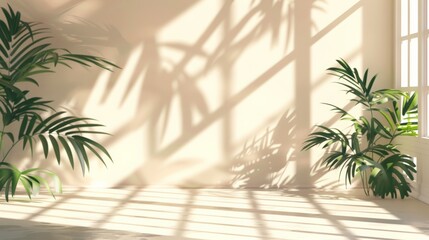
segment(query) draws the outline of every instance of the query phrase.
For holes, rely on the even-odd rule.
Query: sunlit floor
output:
[[[215,189],[165,189],[126,188],[122,189],[69,189],[55,200],[46,195],[37,196],[30,202],[23,196],[18,196],[8,203],[0,201],[0,239],[41,239],[45,240],[78,239],[138,239],[142,240],[171,239],[205,239],[209,240],[258,239],[353,239],[429,239],[429,206],[414,199],[398,200],[387,199],[383,200],[354,193],[342,194],[333,192],[303,191],[223,190]]]

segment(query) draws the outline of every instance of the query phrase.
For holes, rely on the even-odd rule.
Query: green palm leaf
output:
[[[52,47],[49,41],[51,37],[46,29],[39,24],[26,22],[21,19],[21,14],[9,7],[0,9],[4,16],[0,21],[0,112],[1,116],[0,149],[4,155],[0,163],[0,190],[5,192],[6,201],[15,194],[18,183],[22,184],[29,197],[43,185],[52,193],[48,180],[43,177],[48,176],[52,180],[59,182],[58,177],[50,171],[36,168],[26,170],[22,172],[10,164],[6,162],[12,149],[20,143],[23,149],[29,148],[32,155],[36,144],[41,144],[44,158],[48,158],[49,153],[53,152],[57,163],[60,164],[62,159],[67,159],[74,170],[74,160],[79,161],[83,174],[90,169],[90,162],[93,156],[106,166],[106,159],[112,159],[106,148],[90,137],[106,133],[99,130],[103,125],[90,118],[81,118],[73,116],[65,116],[65,112],[56,112],[50,105],[51,101],[47,101],[39,97],[31,96],[29,92],[17,86],[27,83],[39,85],[37,76],[41,74],[52,73],[54,67],[61,65],[71,68],[71,63],[87,67],[97,67],[111,71],[111,69],[119,67],[103,58],[89,55],[72,53],[66,49]],[[12,143],[9,149],[5,149],[3,144],[4,136],[8,137]],[[14,131],[5,128],[13,128],[9,126],[14,126]],[[49,116],[52,109],[53,113]]]
[[[0,38],[1,42],[0,53],[0,66],[5,70],[2,78],[8,80],[12,85],[17,82],[29,82],[37,84],[37,81],[30,76],[45,72],[50,72],[49,68],[58,64],[69,66],[66,62],[74,62],[84,66],[95,66],[110,70],[114,67],[119,67],[114,64],[102,58],[89,55],[71,53],[66,50],[51,47],[51,44],[46,41],[51,38],[48,34],[46,28],[39,27],[38,24],[28,23],[21,20],[19,12],[15,12],[10,7],[9,9],[1,8],[8,23],[0,20]]]
[[[61,182],[56,174],[50,171],[42,169],[36,168],[29,169],[21,171],[12,165],[8,163],[4,162],[0,162],[0,192],[4,189],[5,193],[5,198],[8,202],[11,195],[13,197],[16,193],[17,187],[19,183],[21,183],[30,200],[34,194],[38,194],[40,187],[40,185],[44,185],[49,193],[55,198],[54,192],[58,193],[62,193],[62,186]],[[55,184],[54,190],[52,189],[47,180],[43,176],[47,176],[54,180]]]
[[[373,192],[375,196],[379,196],[383,198],[389,195],[393,198],[397,198],[397,191],[399,191],[401,198],[408,197],[411,190],[408,180],[404,176],[404,172],[410,181],[414,179],[413,173],[416,173],[415,167],[416,167],[410,156],[401,154],[395,154],[388,157],[378,166],[373,170],[369,179],[369,183]]]
[[[24,149],[27,145],[27,142],[32,149],[33,141],[39,140],[42,146],[45,158],[47,158],[49,151],[54,150],[56,160],[59,164],[61,163],[60,142],[67,154],[67,157],[72,167],[74,167],[74,160],[73,156],[74,154],[79,161],[83,175],[90,167],[88,153],[92,152],[105,166],[105,158],[112,160],[112,159],[106,148],[99,143],[83,135],[88,133],[93,134],[108,134],[101,131],[94,131],[91,129],[102,127],[103,125],[97,123],[93,123],[93,120],[88,118],[80,118],[71,116],[61,117],[66,112],[59,112],[46,119],[42,120],[35,116],[31,117],[26,116],[21,123],[17,142],[22,141]]]
[[[345,131],[325,126],[318,126],[320,130],[310,133],[303,145],[302,150],[309,150],[314,147],[320,146],[327,151],[321,162],[331,169],[340,169],[340,176],[344,173],[346,185],[351,183],[355,176],[360,176],[365,193],[369,194],[371,190],[374,195],[384,198],[390,195],[393,199],[399,196],[402,198],[407,197],[411,191],[409,181],[413,181],[416,168],[411,156],[401,153],[393,143],[396,137],[407,135],[416,136],[418,128],[417,93],[411,94],[394,89],[384,89],[376,90],[372,89],[376,80],[376,75],[370,78],[368,69],[362,74],[355,68],[351,67],[345,60],[341,59],[336,62],[341,66],[328,68],[329,73],[339,78],[339,84],[345,88],[347,94],[354,96],[351,100],[356,106],[360,104],[365,112],[359,117],[355,117],[344,109],[331,104],[324,104],[331,106],[333,112],[340,114],[340,120],[349,122],[352,127]]]

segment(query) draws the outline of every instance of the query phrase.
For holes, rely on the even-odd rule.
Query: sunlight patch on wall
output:
[[[109,145],[110,149],[110,153],[114,161],[113,163],[107,162],[108,166],[107,168],[100,164],[96,169],[92,166],[90,174],[83,179],[81,185],[100,187],[110,187],[115,186],[122,181],[130,177],[135,169],[145,162],[140,156],[147,154],[147,147],[141,141],[141,137],[147,130],[143,127],[139,127],[124,135],[112,144]],[[146,182],[144,177],[137,180],[141,183]]]
[[[186,48],[181,50],[201,50],[194,48],[194,44],[199,42],[201,38],[202,33],[206,31],[210,32],[215,29],[207,29],[211,22],[215,17],[218,13],[221,7],[221,1],[196,1],[192,6],[174,20],[166,24],[157,35],[158,39],[162,42],[169,42],[174,39],[174,42],[181,46]]]
[[[104,71],[100,74],[89,97],[88,102],[83,110],[83,115],[92,116],[97,119],[102,119],[104,124],[108,127],[111,134],[116,132],[123,134],[121,130],[124,128],[123,123],[129,121],[134,118],[139,107],[139,100],[140,89],[143,83],[144,70],[136,69],[143,50],[143,45],[139,45],[133,50],[120,74],[119,78],[114,81],[112,92],[105,100],[104,97],[108,85],[112,79],[112,72]],[[99,168],[92,169],[90,174],[84,181],[88,183],[92,186],[106,187],[111,186],[125,178],[133,171],[133,166],[137,166],[142,163],[138,156],[142,155],[145,149],[140,139],[143,134],[143,126],[126,132],[125,136],[107,136],[102,139],[109,142],[109,138],[117,138],[117,141],[110,145],[111,150],[111,154],[114,160],[114,167],[109,162],[109,169],[106,170],[101,164]],[[132,79],[134,72],[141,72],[137,75],[138,79]],[[129,89],[128,87],[131,83],[132,80],[133,87]],[[120,149],[128,149],[125,151]],[[115,178],[110,177],[115,175]]]
[[[233,119],[234,132],[232,140],[235,142],[242,138],[243,135],[256,134],[263,132],[267,130],[256,127],[267,121],[267,118],[276,114],[279,121],[283,111],[294,111],[289,107],[293,105],[296,93],[287,91],[290,89],[294,89],[295,85],[294,81],[295,75],[294,70],[295,66],[293,62],[281,69],[277,69],[278,73],[265,82],[263,77],[259,73],[255,73],[256,66],[251,64],[246,66],[242,65],[245,61],[245,57],[242,61],[238,60],[237,65],[238,68],[246,68],[246,71],[237,71],[234,83],[234,89],[239,93],[236,95],[245,94],[246,97],[241,101],[237,105],[233,110]],[[261,82],[261,85],[253,86],[256,81]],[[294,123],[290,123],[291,129]]]
[[[341,129],[349,127],[348,123],[338,121],[338,115],[331,111],[331,107],[321,103],[329,103],[348,109],[349,102],[349,96],[345,95],[344,88],[338,84],[335,83],[339,78],[328,74],[327,68],[337,66],[335,60],[341,58],[345,59],[352,65],[360,69],[362,65],[363,47],[363,42],[360,36],[365,35],[362,24],[363,14],[362,3],[358,1],[338,3],[335,8],[329,7],[331,5],[318,3],[322,9],[315,9],[313,19],[319,19],[312,29],[312,38],[313,44],[311,48],[311,55],[315,57],[310,58],[311,74],[311,87],[312,85],[310,108],[312,110],[310,122],[312,126],[319,124],[323,124],[330,127],[337,127]],[[324,165],[320,163],[320,159],[324,156],[325,151],[320,149],[314,149],[312,153],[311,166],[311,170],[310,174],[315,181],[314,186],[318,188],[333,189],[340,187],[345,188],[342,182],[344,176],[338,177],[339,171],[327,171]],[[357,181],[355,181],[346,188],[352,188],[356,185]],[[361,109],[354,109],[353,113],[361,113]],[[327,15],[323,19],[321,15]],[[341,41],[338,40],[341,35]]]
[[[183,143],[176,141],[169,145],[165,145],[164,148],[168,149],[172,145],[180,144],[182,146],[175,151],[168,154],[168,157],[162,160],[154,158],[147,163],[148,167],[142,170],[142,175],[146,176],[150,184],[171,186],[173,185],[198,186],[198,182],[194,182],[188,179],[195,179],[195,176],[205,176],[200,181],[209,183],[218,179],[224,179],[224,174],[221,169],[216,171],[216,165],[222,158],[222,151],[220,150],[217,142],[220,137],[221,130],[220,122],[216,121],[199,132],[195,132],[183,133],[195,135],[189,141],[185,138]],[[160,146],[159,152],[163,153],[166,151]],[[204,172],[209,171],[208,174]]]
[[[315,0],[313,4],[313,9],[311,14],[312,18],[313,25],[311,30],[313,38],[318,36],[322,32],[328,31],[336,28],[337,24],[341,23],[344,19],[348,18],[350,14],[351,14],[362,7],[362,0],[357,0],[343,1],[335,2],[335,7],[333,7],[331,2],[320,0]],[[356,28],[352,28],[359,31],[361,26],[356,26]],[[359,36],[358,34],[356,35],[353,34],[353,36]]]
[[[98,1],[80,1],[76,8],[71,11],[72,12],[76,11],[77,12],[80,14],[78,15],[84,18],[87,18],[94,14],[94,12],[98,11],[102,3]],[[68,1],[72,3],[72,4],[76,4],[77,3],[73,3],[73,1]],[[48,1],[51,2],[56,2],[54,1]],[[57,1],[60,2],[62,1]]]
[[[137,71],[141,71],[141,69],[136,69],[142,53],[143,45],[139,45],[133,50],[122,70],[118,79],[112,80],[111,77],[111,73],[107,71],[103,71],[97,80],[83,111],[84,114],[106,119],[110,119],[109,124],[109,128],[116,130],[117,128],[121,127],[121,123],[134,116],[137,110],[138,103],[139,91],[137,91],[143,82],[143,74],[140,74],[137,80],[132,79],[133,74]],[[115,81],[114,86],[111,91],[115,94],[110,94],[106,100],[102,100],[107,90],[106,88],[110,81]],[[127,86],[130,86],[131,81],[135,82],[131,92],[127,92]],[[93,112],[95,108],[97,111]]]

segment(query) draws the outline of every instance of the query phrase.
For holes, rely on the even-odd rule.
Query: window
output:
[[[429,12],[429,0],[396,0],[396,72],[396,84],[397,88],[410,93],[416,92],[418,96],[418,137],[398,139],[400,145],[401,151],[412,156],[418,168],[418,172],[422,169],[427,168],[425,161],[429,156],[428,150],[429,144],[429,119],[428,115],[429,99],[429,83],[428,79],[429,59],[429,19],[427,16]],[[414,193],[416,197],[420,194],[424,194],[421,187],[422,183],[422,174],[416,174],[416,180],[410,183],[416,190]]]
[[[426,138],[429,136],[428,125],[428,104],[429,83],[427,70],[429,66],[428,56],[429,34],[429,19],[427,15],[429,11],[429,7],[428,0],[397,0],[396,13],[396,67],[397,71],[396,76],[396,84],[399,89],[412,93],[413,92],[418,92],[419,114],[419,138]]]

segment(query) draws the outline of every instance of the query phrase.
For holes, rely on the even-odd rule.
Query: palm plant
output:
[[[29,148],[33,156],[34,144],[41,144],[43,151],[43,157],[47,159],[49,151],[53,151],[58,164],[65,157],[74,169],[75,164],[74,158],[79,162],[83,175],[90,168],[89,159],[90,153],[105,164],[105,159],[112,159],[107,150],[99,143],[84,135],[87,134],[107,134],[96,129],[103,126],[92,119],[72,116],[68,116],[65,112],[56,112],[50,105],[51,101],[46,101],[39,97],[30,96],[29,91],[22,88],[27,84],[34,84],[38,86],[38,81],[35,77],[39,75],[53,72],[53,68],[59,65],[63,65],[71,68],[70,63],[86,66],[95,66],[109,70],[117,66],[102,58],[89,55],[77,54],[72,53],[65,49],[53,48],[48,41],[47,29],[39,26],[41,24],[22,21],[20,12],[15,12],[9,5],[8,8],[1,8],[4,16],[0,23],[0,112],[1,116],[0,133],[0,192],[4,190],[4,194],[6,201],[15,194],[18,184],[22,184],[30,199],[39,189],[43,184],[54,197],[54,190],[61,193],[61,183],[58,176],[51,171],[38,168],[20,170],[11,164],[6,162],[12,150],[21,144],[23,150]],[[57,183],[55,189],[51,189],[47,176],[51,178]]]
[[[318,145],[327,150],[322,162],[330,169],[341,169],[340,176],[345,169],[345,183],[350,185],[354,176],[360,176],[364,190],[367,196],[371,192],[376,196],[384,198],[389,195],[393,198],[397,198],[398,191],[401,198],[408,196],[411,191],[409,181],[414,179],[413,173],[416,173],[416,167],[411,156],[401,153],[394,140],[400,136],[417,136],[417,94],[404,92],[393,89],[372,90],[373,86],[376,80],[376,75],[369,77],[368,69],[361,75],[356,68],[351,68],[345,60],[341,59],[336,62],[341,66],[329,68],[328,71],[333,75],[339,77],[338,83],[346,88],[346,93],[354,97],[350,100],[357,106],[362,107],[362,115],[358,117],[339,107],[331,104],[325,104],[331,107],[334,112],[340,114],[340,120],[350,122],[350,127],[345,130],[318,125],[319,130],[310,134],[303,146],[303,150],[308,150]]]

